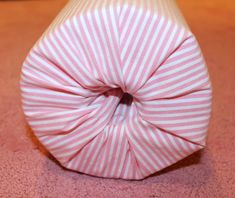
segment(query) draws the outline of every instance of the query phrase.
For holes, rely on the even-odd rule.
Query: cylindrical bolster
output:
[[[65,168],[100,177],[131,179],[142,179],[172,164],[204,147],[206,138],[211,109],[211,86],[207,69],[197,41],[185,22],[173,0],[98,0],[94,1],[76,0],[69,2],[30,51],[23,65],[21,80],[21,85],[23,109],[27,120],[39,140]]]

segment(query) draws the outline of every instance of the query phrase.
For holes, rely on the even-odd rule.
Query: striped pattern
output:
[[[211,108],[211,86],[206,66],[196,39],[189,29],[173,0],[98,0],[94,1],[74,0],[69,2],[48,28],[29,53],[23,65],[21,80],[21,86],[23,107],[27,120],[38,138],[54,157],[66,168],[96,176],[113,178],[134,179],[142,179],[182,159],[205,146],[205,142]]]

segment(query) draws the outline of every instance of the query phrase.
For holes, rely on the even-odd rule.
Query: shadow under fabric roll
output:
[[[197,41],[184,20],[173,0],[98,0],[94,1],[78,0],[71,0],[65,7],[30,51],[22,66],[21,87],[23,109],[27,120],[39,140],[45,147],[62,165],[68,169],[100,177],[130,179],[137,180],[142,179],[176,162],[205,147],[209,120],[211,112],[211,85],[206,65]]]

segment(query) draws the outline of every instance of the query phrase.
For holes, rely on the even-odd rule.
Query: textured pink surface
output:
[[[224,2],[218,0],[214,1],[206,1],[180,0],[179,2],[182,10],[193,31],[196,35],[202,48],[208,64],[214,91],[213,110],[206,149],[193,155],[186,159],[164,170],[157,174],[142,181],[128,181],[109,179],[102,179],[64,170],[57,163],[41,146],[25,123],[21,108],[18,83],[21,65],[29,49],[54,17],[63,6],[65,1],[60,0],[56,1],[18,1],[0,3],[0,65],[0,105],[0,161],[0,197],[129,197],[234,197],[235,180],[234,175],[235,167],[234,148],[235,137],[234,132],[235,128],[234,117],[235,102],[234,63],[234,45],[235,41],[234,28],[234,18],[232,14],[235,10],[234,5],[228,1]]]

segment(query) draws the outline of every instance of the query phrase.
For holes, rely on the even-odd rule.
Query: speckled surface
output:
[[[235,104],[235,69],[234,65],[235,37],[235,4],[233,0],[177,0],[192,30],[198,39],[207,62],[213,86],[213,109],[206,149],[196,153],[174,165],[142,181],[129,181],[113,179],[103,179],[65,170],[54,160],[37,140],[26,123],[21,109],[19,88],[18,84],[20,75],[21,65],[30,48],[56,15],[66,2],[65,0],[58,0],[54,1],[0,1],[0,131],[0,197],[20,198],[49,197],[53,198],[68,197],[120,197],[124,198],[135,197],[147,197],[151,198],[164,197],[203,197],[225,197],[231,198],[235,197]]]

